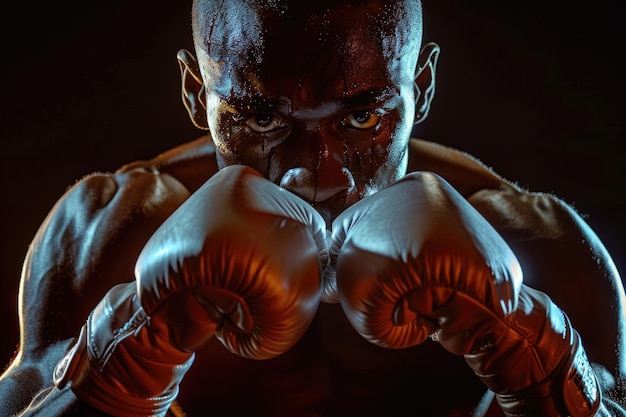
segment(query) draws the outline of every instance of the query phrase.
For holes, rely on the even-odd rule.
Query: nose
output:
[[[325,201],[335,196],[352,192],[355,188],[355,182],[353,176],[347,168],[343,167],[338,167],[334,170],[324,169],[323,164],[320,168],[314,172],[307,168],[301,167],[289,169],[284,175],[279,183],[281,187],[297,194],[309,201],[313,203]]]
[[[349,195],[356,194],[356,185],[355,178],[347,167],[347,159],[345,151],[346,144],[343,140],[327,129],[317,121],[306,125],[294,132],[298,139],[291,142],[296,148],[294,154],[299,156],[292,161],[293,164],[283,175],[279,183],[281,187],[297,194],[311,203],[322,203],[334,197],[345,198]]]

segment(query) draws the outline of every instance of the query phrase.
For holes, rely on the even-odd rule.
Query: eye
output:
[[[342,126],[357,129],[369,129],[375,127],[378,123],[380,119],[380,116],[374,112],[370,110],[360,110],[351,113],[344,117],[344,118],[341,122]]]
[[[260,133],[267,133],[287,126],[284,120],[274,114],[270,113],[263,113],[245,117],[247,116],[236,115],[235,120],[239,121],[243,121],[249,128],[255,132]]]

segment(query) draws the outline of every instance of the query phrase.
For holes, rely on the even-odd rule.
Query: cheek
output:
[[[379,152],[383,153],[385,158],[384,165],[387,170],[396,170],[401,167],[403,160],[406,156],[408,147],[408,142],[410,135],[410,128],[408,131],[403,124],[395,122],[391,125],[388,134],[389,139],[386,144],[385,149],[380,149]]]
[[[262,174],[267,177],[268,167],[268,162],[272,148],[264,141],[260,141],[252,138],[249,132],[244,128],[233,123],[225,118],[217,122],[211,130],[216,148],[220,168],[226,166],[239,164],[248,166],[258,171]]]
[[[270,161],[275,148],[265,141],[260,142],[251,140],[250,135],[241,135],[239,138],[238,144],[240,159],[239,163],[253,168],[262,174],[264,177],[269,178]]]
[[[367,191],[374,192],[387,186],[401,178],[406,169],[406,158],[409,133],[406,132],[404,127],[399,124],[397,117],[390,117],[381,124],[381,125],[370,138],[367,146],[362,142],[362,147],[359,151],[359,154],[366,157],[361,157],[359,166],[353,166],[352,168],[358,171],[358,174]]]
[[[232,139],[233,135],[232,128],[227,117],[223,116],[224,117],[210,118],[209,123],[209,129],[216,148],[218,163],[220,168],[231,165],[238,164],[239,157]]]
[[[413,120],[412,116],[414,109],[413,101],[405,100],[405,104],[397,109],[396,117],[390,125],[389,134],[389,141],[387,149],[387,163],[389,166],[389,173],[394,175],[391,181],[396,181],[405,175],[408,161],[408,146],[412,131],[413,125]]]

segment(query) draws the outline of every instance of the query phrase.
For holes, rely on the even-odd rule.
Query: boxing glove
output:
[[[117,416],[164,415],[176,397],[181,379],[193,361],[194,353],[215,334],[230,351],[247,358],[266,359],[283,353],[298,341],[309,325],[319,305],[322,272],[328,260],[325,221],[307,203],[263,178],[250,168],[235,166],[222,169],[177,209],[150,238],[138,258],[135,269],[136,282],[115,286],[92,312],[77,342],[55,369],[55,382],[59,388],[71,381],[71,389],[79,399],[107,413]]]
[[[501,237],[475,209],[443,179],[432,173],[414,173],[374,195],[361,200],[339,216],[333,224],[331,258],[336,267],[337,288],[341,304],[350,322],[364,338],[382,347],[401,348],[419,344],[430,336],[452,353],[463,356],[480,379],[496,394],[499,404],[507,416],[593,416],[600,403],[600,391],[577,334],[566,316],[546,295],[523,285],[521,267],[512,251]]]

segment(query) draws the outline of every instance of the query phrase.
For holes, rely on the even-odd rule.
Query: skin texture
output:
[[[197,4],[195,10],[202,8],[204,13],[194,13],[194,37],[197,59],[184,50],[179,53],[189,110],[196,125],[210,131],[215,143],[219,167],[241,163],[253,167],[273,182],[294,192],[313,204],[329,223],[346,207],[396,181],[406,172],[408,141],[413,124],[426,116],[434,87],[434,75],[439,49],[435,44],[428,44],[420,54],[421,32],[421,12],[418,4],[411,2],[345,2],[336,7],[330,2],[300,5],[295,2],[281,2],[275,7],[262,8],[251,2],[226,2],[215,20],[208,4]],[[294,28],[298,28],[298,36],[293,35]]]
[[[554,196],[527,192],[508,182],[468,155],[424,141],[408,139],[410,127],[426,117],[434,90],[435,70],[439,49],[432,43],[420,48],[421,28],[406,9],[384,8],[379,1],[353,3],[325,12],[334,2],[317,2],[313,9],[286,8],[282,1],[273,9],[250,12],[235,2],[223,1],[229,8],[224,18],[238,25],[225,27],[207,18],[195,21],[196,57],[184,49],[178,56],[183,78],[183,100],[194,124],[207,130],[208,135],[148,161],[134,162],[113,173],[88,176],[70,189],[53,209],[29,248],[20,299],[22,336],[20,354],[0,380],[0,397],[26,405],[38,390],[51,386],[51,371],[79,330],[90,311],[112,285],[133,280],[133,264],[146,241],[170,213],[219,169],[232,164],[247,164],[312,203],[329,222],[344,208],[386,186],[409,171],[433,171],[449,181],[503,236],[520,260],[527,284],[550,294],[580,332],[590,358],[605,379],[606,398],[623,399],[620,382],[623,375],[624,295],[618,273],[600,241],[573,210]],[[394,350],[377,348],[361,338],[347,322],[339,305],[322,304],[314,321],[299,343],[287,353],[269,361],[253,362],[231,355],[215,339],[197,354],[196,362],[182,384],[179,402],[189,415],[406,415],[470,415],[486,389],[460,357],[449,354],[431,340],[410,349]],[[64,390],[39,415],[55,415],[54,410],[74,410],[75,415],[100,415]],[[412,39],[414,43],[388,42],[384,44],[368,31],[386,33],[399,26],[402,39]],[[375,125],[357,128],[351,125],[367,110],[377,116]],[[273,129],[271,133],[254,132],[267,122]],[[374,102],[354,99],[359,90]],[[208,2],[205,6],[203,16],[214,16]],[[301,36],[302,26],[315,36]],[[390,101],[377,99],[390,91]],[[334,31],[324,32],[326,20]],[[384,46],[402,44],[405,50]],[[501,415],[496,405],[491,415]]]

